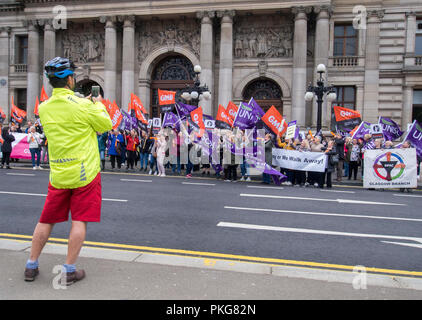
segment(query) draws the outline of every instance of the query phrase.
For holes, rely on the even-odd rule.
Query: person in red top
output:
[[[130,130],[130,134],[126,135],[127,145],[126,149],[127,151],[128,158],[127,159],[127,167],[126,171],[128,171],[130,166],[131,171],[132,169],[133,171],[136,157],[136,151],[137,147],[140,143],[138,136],[138,135],[135,129]]]

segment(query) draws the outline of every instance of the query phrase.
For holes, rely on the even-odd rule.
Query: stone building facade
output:
[[[35,101],[43,85],[49,95],[52,91],[43,75],[42,65],[54,56],[66,56],[74,60],[78,67],[76,77],[79,91],[88,92],[91,85],[100,84],[103,95],[127,110],[131,92],[138,95],[152,116],[158,113],[157,88],[181,91],[188,84],[193,84],[193,66],[200,65],[202,69],[199,79],[211,89],[212,97],[209,101],[199,100],[205,114],[215,115],[219,105],[227,106],[230,100],[237,104],[253,96],[264,109],[274,104],[287,120],[296,120],[303,127],[315,127],[317,114],[315,101],[306,103],[304,97],[308,85],[317,81],[316,65],[322,63],[327,66],[326,80],[337,89],[337,100],[333,103],[358,110],[365,121],[374,122],[381,116],[391,117],[403,126],[422,115],[422,2],[414,0],[320,0],[286,1],[264,0],[257,1],[217,0],[212,2],[196,0],[184,1],[157,0],[153,1],[111,1],[0,0],[0,105],[9,120],[11,96],[20,108],[27,109],[29,119],[33,119]],[[323,108],[323,127],[330,128],[332,103],[325,102]]]

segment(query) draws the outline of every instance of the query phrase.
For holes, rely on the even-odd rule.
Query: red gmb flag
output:
[[[175,104],[175,100],[176,92],[163,90],[158,89],[159,106],[160,105],[168,105]]]
[[[44,86],[42,86],[40,98],[41,102],[42,102],[49,99],[49,98],[44,88]]]
[[[36,100],[34,111],[34,114],[38,116],[39,116],[39,110],[38,112],[40,101],[39,103],[39,99],[37,95]]]
[[[236,117],[237,111],[238,113],[238,106],[237,106],[231,101],[230,100],[226,109],[226,114],[228,115],[228,119],[231,126],[233,126],[234,121]]]
[[[203,121],[203,112],[202,107],[198,107],[190,113],[192,121],[196,123],[200,128],[205,128],[205,125]]]
[[[202,107],[199,107],[189,113],[193,122],[198,126],[200,130],[198,136],[201,138],[205,130],[205,125],[203,121],[203,112]]]
[[[140,99],[136,95],[132,93],[131,96],[131,101],[129,107],[128,113],[131,114],[131,110],[134,110],[136,118],[141,121],[143,122],[143,118],[144,120],[145,118],[144,114],[147,113]]]
[[[216,127],[224,129],[230,129],[232,125],[229,120],[229,116],[228,116],[225,108],[220,104],[218,110],[216,118],[215,117],[216,123]]]
[[[6,115],[0,106],[0,118],[1,118],[5,119],[6,117]]]
[[[109,112],[110,118],[112,122],[113,129],[117,129],[119,126],[123,118],[123,115],[119,108],[116,104],[114,100],[113,102],[110,106],[110,110],[108,110]]]
[[[22,123],[23,120],[26,116],[26,111],[20,109],[14,104],[13,95],[11,98],[12,101],[11,102],[12,107],[11,108],[11,114],[13,119],[19,123]]]
[[[338,122],[348,120],[356,118],[361,118],[361,116],[359,112],[354,110],[338,106],[333,106],[334,111],[337,123]]]
[[[272,107],[266,112],[262,118],[261,118],[266,125],[277,135],[280,131],[280,135],[282,135],[286,132],[288,125],[284,119],[283,118],[283,117],[274,106],[270,106]]]
[[[148,113],[144,107],[139,97],[132,93],[131,94],[131,109],[135,110],[136,113],[138,109],[139,110],[143,113],[145,114]]]

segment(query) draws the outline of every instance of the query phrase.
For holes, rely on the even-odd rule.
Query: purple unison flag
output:
[[[410,141],[412,145],[416,150],[418,157],[422,157],[422,128],[420,124],[415,119],[407,134],[404,140],[405,141]]]
[[[180,118],[181,119],[182,119],[189,115],[194,110],[198,108],[197,106],[193,106],[181,103],[182,102],[176,102],[175,107],[177,113]]]
[[[254,108],[247,104],[242,102],[240,105],[233,124],[233,127],[237,127],[241,129],[242,130],[254,128],[259,118]]]
[[[371,123],[363,121],[361,123],[352,136],[352,139],[363,139],[365,135],[366,134],[370,134],[371,130]]]
[[[402,132],[398,124],[391,119],[384,117],[379,117],[379,124],[381,125],[383,132],[385,140],[392,141],[393,141],[399,138],[403,135],[403,130]]]
[[[262,109],[254,99],[253,96],[248,103],[253,109],[254,113],[258,115],[260,120],[264,115],[265,113]]]
[[[175,128],[178,122],[180,122],[180,118],[175,114],[172,112],[166,112],[164,115],[162,127],[164,128],[166,127],[170,127]]]

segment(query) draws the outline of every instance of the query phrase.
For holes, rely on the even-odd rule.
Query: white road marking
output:
[[[189,185],[196,185],[211,186],[215,186],[215,184],[209,183],[200,183],[186,182],[182,182],[182,184]]]
[[[408,240],[417,242],[422,244],[422,238],[403,236],[384,235],[376,234],[372,234],[352,233],[342,232],[323,230],[310,229],[296,228],[291,228],[272,226],[260,225],[248,224],[225,222],[220,222],[216,225],[220,227],[225,227],[246,229],[263,230],[285,232],[301,233],[316,234],[330,235],[341,236],[356,237],[367,238],[379,238],[401,240]]]
[[[111,199],[103,198],[102,201],[106,201],[117,202],[128,202],[128,200],[120,199]]]
[[[394,196],[403,197],[409,197],[422,198],[422,195],[415,195],[399,194],[393,194]]]
[[[225,209],[241,210],[263,212],[286,213],[300,214],[311,215],[336,216],[341,217],[362,218],[377,219],[386,220],[390,220],[409,221],[422,222],[422,219],[407,218],[391,217],[380,216],[358,215],[347,214],[331,213],[316,212],[298,211],[287,210],[275,209],[268,209],[254,208],[238,207],[224,206]]]
[[[281,187],[276,187],[260,186],[248,186],[250,185],[246,186],[249,188],[253,188],[266,189],[274,189],[281,190],[285,188]]]
[[[35,174],[31,174],[17,173],[6,173],[6,175],[17,176],[35,176]]]
[[[284,199],[297,200],[316,201],[331,202],[344,203],[357,204],[378,205],[389,205],[402,206],[406,206],[406,204],[389,203],[383,202],[374,202],[357,200],[339,199],[332,199],[310,198],[301,197],[281,196],[273,195],[251,194],[240,194],[241,197],[259,197],[263,198]]]
[[[27,196],[31,196],[48,197],[46,196],[48,195],[44,194],[26,193],[18,192],[0,191],[0,194],[20,195]],[[128,202],[128,200],[118,199],[112,199],[104,198],[101,200],[106,201],[123,202]]]
[[[349,193],[353,194],[356,192],[354,191],[335,190],[323,190],[323,189],[319,191],[323,192],[327,192],[338,193]]]
[[[120,181],[131,182],[141,182],[150,183],[153,181],[151,180],[146,180],[130,179],[120,179]]]
[[[34,196],[46,197],[48,195],[44,194],[27,193],[17,192],[12,192],[4,191],[0,191],[0,194],[6,194],[17,195]]]
[[[382,241],[380,242],[386,243],[398,245],[405,246],[420,248],[422,249],[422,244],[418,244],[406,243],[394,242],[386,241]]]

